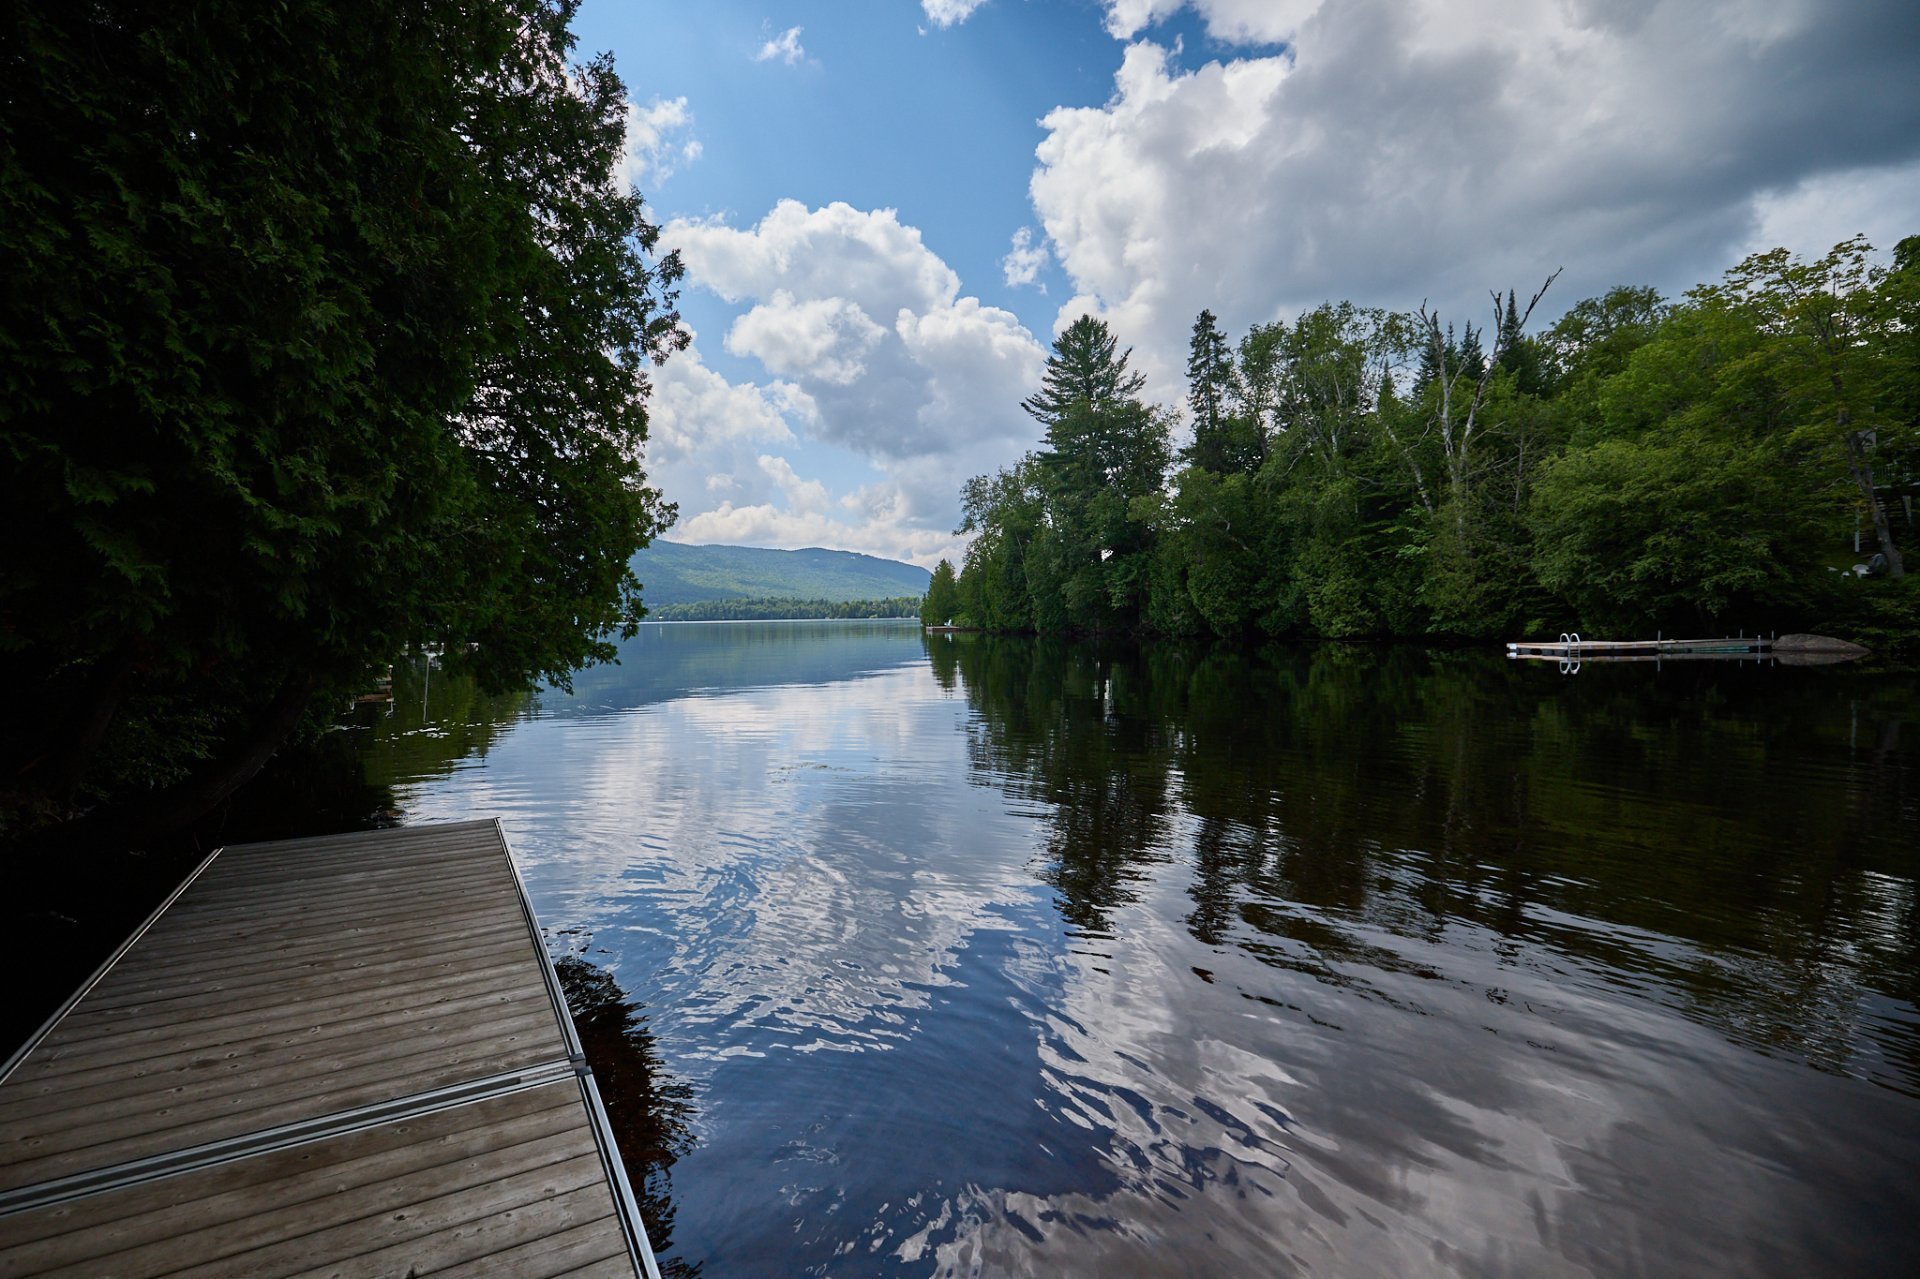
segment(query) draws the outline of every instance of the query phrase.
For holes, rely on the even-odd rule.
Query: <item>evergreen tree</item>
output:
[[[1131,516],[1131,500],[1159,492],[1169,460],[1168,417],[1137,398],[1145,378],[1127,369],[1127,358],[1104,322],[1084,316],[1063,333],[1046,365],[1042,390],[1022,403],[1029,413],[1047,424],[1046,447],[1034,460],[1044,499],[1044,530],[1034,541],[1026,569],[1035,626],[1043,630],[1103,629],[1134,624],[1146,577],[1143,559],[1152,531]]]
[[[959,599],[956,587],[956,573],[951,562],[943,558],[934,571],[920,609],[920,617],[923,624],[929,626],[948,625],[959,612]]]
[[[1202,310],[1192,330],[1188,366],[1189,393],[1188,402],[1194,437],[1187,456],[1190,463],[1215,471],[1226,471],[1227,421],[1235,397],[1234,368],[1227,343],[1211,310]]]
[[[1481,343],[1481,333],[1469,323],[1464,326],[1463,335],[1457,348],[1450,351],[1449,372],[1464,371],[1469,380],[1478,378],[1485,369],[1487,362]],[[1451,326],[1449,326],[1449,347],[1451,348]]]
[[[1041,390],[1021,402],[1021,407],[1038,421],[1050,427],[1064,418],[1078,400],[1097,408],[1135,398],[1146,383],[1144,375],[1127,371],[1131,350],[1117,354],[1117,340],[1105,322],[1084,314],[1061,333],[1045,366]]]
[[[1424,397],[1429,387],[1458,367],[1457,348],[1453,327],[1449,322],[1443,346],[1429,341],[1421,341],[1419,361],[1411,387],[1411,397],[1417,401]]]
[[[1220,473],[1253,473],[1264,459],[1264,441],[1255,412],[1249,410],[1246,394],[1229,346],[1211,311],[1203,311],[1194,325],[1188,367],[1190,412],[1195,436],[1184,457],[1189,464]]]

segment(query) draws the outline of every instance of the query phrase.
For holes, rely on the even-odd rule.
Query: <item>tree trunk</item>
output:
[[[1885,511],[1876,494],[1872,467],[1861,433],[1846,429],[1850,422],[1844,409],[1839,416],[1847,451],[1850,474],[1861,491],[1871,513],[1880,551],[1887,561],[1889,575],[1896,579],[1904,576],[1903,560],[1892,538],[1891,527]]]
[[[1461,450],[1449,459],[1449,502],[1452,509],[1459,553],[1464,560],[1470,561],[1474,558],[1469,536],[1468,507],[1471,489],[1471,478],[1468,472],[1463,437]]]

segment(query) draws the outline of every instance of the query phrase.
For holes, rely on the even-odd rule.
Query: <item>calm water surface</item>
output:
[[[567,695],[479,702],[456,684],[405,685],[395,714],[361,730],[370,770],[411,823],[501,815],[562,969],[668,1272],[707,1275],[1907,1275],[1920,1273],[1920,689],[1908,678],[1745,666],[1516,667],[1487,655],[1344,649],[1240,655],[922,636],[912,624],[653,625]]]

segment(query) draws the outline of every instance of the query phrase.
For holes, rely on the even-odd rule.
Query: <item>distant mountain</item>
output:
[[[643,601],[650,609],[672,604],[734,599],[869,600],[923,595],[930,579],[929,571],[918,566],[856,553],[815,548],[784,550],[714,545],[692,545],[658,540],[634,556],[632,565],[643,586]]]

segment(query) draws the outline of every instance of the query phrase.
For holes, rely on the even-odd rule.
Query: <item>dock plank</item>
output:
[[[267,1003],[259,1007],[204,1016],[187,1023],[161,1021],[152,1025],[120,1029],[108,1026],[95,1035],[70,1039],[49,1055],[77,1070],[99,1060],[125,1060],[180,1051],[182,1044],[201,1046],[200,1035],[220,1045],[239,1044],[292,1031],[325,1029],[343,1034],[372,1029],[391,1030],[444,1007],[467,1006],[494,1000],[506,1002],[529,997],[546,998],[545,986],[516,963],[473,969],[462,980],[437,987],[430,997],[404,990],[385,992],[372,1000],[359,992],[345,991],[289,1009],[282,1004]],[[18,1077],[28,1077],[27,1067],[39,1063],[25,1062]]]
[[[156,1254],[139,1251],[181,1237],[180,1213],[190,1204],[195,1231],[215,1231],[235,1252],[280,1237],[269,1228],[249,1236],[249,1221],[271,1206],[295,1214],[302,1206],[372,1187],[395,1187],[407,1176],[465,1162],[568,1131],[576,1125],[574,1090],[552,1083],[476,1104],[449,1108],[416,1120],[367,1129],[353,1147],[315,1142],[105,1194],[87,1196],[38,1210],[18,1226],[19,1242],[0,1252],[0,1273],[40,1274],[53,1266],[92,1263],[105,1270],[104,1258],[115,1258],[115,1268],[137,1269]],[[209,1244],[201,1258],[228,1255]]]
[[[215,1068],[241,1055],[273,1052],[299,1046],[314,1046],[373,1033],[428,1033],[443,1023],[440,1019],[482,1014],[497,1015],[515,1006],[542,1006],[547,998],[544,988],[525,984],[516,990],[486,990],[483,994],[385,1013],[319,1021],[310,1017],[288,1021],[247,1023],[211,1051],[202,1043],[182,1048],[170,1041],[151,1041],[125,1046],[125,1053],[108,1049],[61,1058],[63,1070],[14,1080],[24,1092],[35,1097],[68,1094],[130,1069],[148,1075],[198,1062]]]
[[[295,1007],[286,999],[276,999],[270,983],[251,992],[193,990],[138,1000],[123,1000],[107,995],[108,1006],[76,1008],[57,1048],[104,1035],[130,1034],[141,1022],[157,1018],[169,1026],[254,1011],[263,1006]],[[412,992],[416,998],[426,998],[452,985],[455,979],[437,975],[430,983],[391,982],[392,973],[365,964],[333,982],[333,993],[377,997],[385,992]],[[434,968],[452,967],[465,972],[487,971],[496,967],[524,971],[524,958],[515,947],[500,948],[488,943],[460,941],[433,965],[414,965],[414,972],[424,975]]]
[[[391,1275],[396,1271],[390,1262],[368,1258],[368,1253],[387,1253],[463,1225],[510,1213],[509,1224],[519,1224],[519,1215],[548,1200],[590,1187],[604,1195],[610,1217],[612,1204],[597,1155],[590,1151],[555,1160],[552,1148],[536,1151],[537,1166],[504,1173],[490,1167],[459,1166],[457,1177],[443,1174],[431,1183],[440,1193],[424,1197],[421,1188],[409,1183],[385,1201],[356,1203],[349,1211],[365,1210],[361,1215],[315,1230],[305,1229],[311,1218],[305,1214],[288,1224],[290,1236],[241,1253],[182,1267],[172,1258],[158,1273],[194,1279],[255,1279],[259,1276],[303,1274],[320,1267],[341,1275]],[[537,1222],[530,1238],[546,1234]]]
[[[358,954],[340,954],[324,960],[257,964],[251,969],[227,974],[203,975],[191,974],[179,984],[154,983],[138,980],[101,985],[95,1010],[166,1003],[179,1007],[196,1007],[222,997],[239,997],[251,992],[288,988],[288,983],[337,982],[342,976],[364,977],[384,985],[397,974],[404,984],[413,984],[413,977],[497,956],[518,955],[524,946],[524,931],[505,926],[456,940],[443,949],[436,949],[428,939],[392,952],[370,949]]]
[[[355,1069],[385,1066],[402,1053],[401,1045],[422,1053],[486,1050],[504,1043],[516,1043],[539,1035],[551,1015],[546,1007],[522,1003],[498,1014],[480,1011],[413,1028],[407,1037],[389,1037],[383,1042],[365,1034],[229,1048],[220,1054],[199,1051],[177,1054],[159,1063],[133,1062],[96,1068],[74,1087],[58,1087],[62,1079],[48,1079],[10,1103],[2,1113],[5,1124],[29,1131],[53,1123],[68,1123],[78,1107],[95,1123],[122,1120],[152,1108],[157,1100],[173,1108],[275,1086],[278,1080],[346,1073]]]
[[[475,822],[223,848],[0,1080],[0,1273],[260,1275],[653,1273],[634,1205],[611,1171],[619,1159],[591,1101],[580,1050],[497,823]]]
[[[427,1275],[448,1249],[446,1232],[498,1217],[490,1242],[512,1234],[508,1248],[556,1234],[553,1221],[527,1219],[549,1196],[571,1194],[572,1225],[594,1224],[602,1255],[626,1255],[611,1193],[601,1174],[592,1138],[574,1119],[573,1107],[545,1111],[547,1132],[503,1144],[492,1127],[497,1100],[475,1104],[486,1142],[468,1141],[465,1156],[452,1158],[436,1132],[415,1130],[415,1143],[392,1151],[384,1175],[342,1187],[330,1172],[382,1134],[357,1133],[300,1148],[305,1170],[289,1177],[270,1167],[247,1167],[276,1158],[267,1154],[229,1166],[170,1178],[164,1189],[171,1229],[153,1223],[157,1186],[132,1187],[89,1197],[90,1213],[45,1223],[60,1228],[38,1251],[17,1250],[15,1256],[46,1265],[32,1272],[50,1275],[291,1275],[311,1272]],[[143,1231],[108,1233],[112,1215],[138,1204]],[[252,1174],[260,1179],[210,1193],[218,1184]],[[546,1087],[575,1094],[573,1085],[563,1081]]]
[[[404,1043],[373,1044],[379,1055],[371,1062],[340,1068],[338,1058],[323,1058],[291,1068],[270,1061],[223,1081],[220,1089],[174,1096],[138,1090],[150,1104],[96,1118],[88,1111],[43,1123],[43,1116],[16,1116],[0,1101],[0,1130],[11,1138],[0,1143],[0,1188],[9,1189],[374,1104],[395,1097],[430,1091],[493,1074],[530,1068],[565,1055],[548,1017],[527,1020],[520,1032],[473,1044],[459,1043],[410,1052]]]
[[[551,1194],[530,1194],[518,1189],[483,1213],[469,1216],[433,1234],[412,1238],[352,1259],[352,1273],[436,1275],[456,1266],[485,1263],[487,1270],[535,1279],[561,1274],[587,1263],[615,1256],[625,1264],[624,1243],[606,1229],[613,1216],[612,1203],[601,1183],[589,1173],[578,1188]],[[557,1256],[556,1238],[577,1232],[582,1236],[572,1240],[573,1257]],[[303,1272],[307,1279],[341,1275],[344,1268],[334,1265]]]
[[[597,1265],[610,1265],[612,1274],[630,1273],[625,1255],[606,1251],[605,1232],[598,1222],[593,1222],[480,1257],[462,1261],[430,1273],[437,1279],[461,1279],[466,1276],[537,1274],[548,1276],[572,1275]]]

